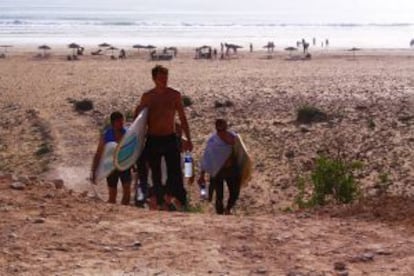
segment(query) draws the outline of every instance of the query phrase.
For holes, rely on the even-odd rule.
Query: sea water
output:
[[[163,46],[200,46],[205,44],[217,47],[223,42],[238,44],[247,48],[251,42],[256,49],[261,48],[269,41],[274,41],[277,47],[296,46],[297,41],[304,39],[311,43],[311,47],[322,48],[328,38],[330,48],[346,48],[354,47],[365,48],[408,48],[410,40],[414,38],[414,4],[404,0],[394,0],[397,11],[379,7],[383,1],[353,1],[357,3],[372,3],[372,10],[368,4],[360,7],[356,4],[355,11],[349,5],[341,9],[340,5],[343,1],[329,1],[330,5],[323,11],[323,0],[315,1],[275,1],[256,0],[260,8],[253,9],[255,1],[212,0],[208,1],[189,0],[153,1],[128,0],[110,1],[23,0],[0,0],[0,44],[68,44],[72,42],[88,45],[95,45],[104,42],[120,46],[131,46],[137,44]],[[311,3],[319,3],[321,10],[315,9]],[[398,3],[407,5],[400,8]],[[317,42],[313,46],[313,37]],[[331,3],[336,2],[338,7]]]

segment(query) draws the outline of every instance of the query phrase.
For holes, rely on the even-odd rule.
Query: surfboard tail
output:
[[[245,145],[240,135],[237,135],[236,143],[234,147],[237,161],[237,164],[241,171],[240,179],[241,185],[241,187],[246,186],[247,186],[252,177],[253,168],[253,164]]]

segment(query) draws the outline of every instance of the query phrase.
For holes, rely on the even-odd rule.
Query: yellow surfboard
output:
[[[241,187],[246,186],[250,180],[252,176],[253,168],[253,164],[251,159],[248,153],[244,143],[240,135],[237,135],[236,144],[235,142],[234,149],[234,153],[236,157],[238,167],[240,168],[241,172]]]

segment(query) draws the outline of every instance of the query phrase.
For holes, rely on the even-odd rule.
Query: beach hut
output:
[[[172,53],[174,57],[176,57],[178,52],[178,51],[177,47],[171,46],[173,47],[168,47],[167,46],[166,51]]]
[[[195,58],[198,59],[211,59],[212,57],[212,47],[207,45],[203,45],[203,46],[196,48],[196,54]]]

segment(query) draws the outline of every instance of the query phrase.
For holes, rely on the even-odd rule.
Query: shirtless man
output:
[[[183,105],[180,92],[177,91],[167,86],[168,78],[168,69],[162,66],[158,65],[152,69],[152,77],[155,84],[154,88],[142,95],[140,103],[134,112],[136,117],[143,108],[148,107],[148,123],[146,147],[147,159],[149,165],[152,173],[153,189],[158,206],[163,203],[170,204],[176,198],[181,205],[185,205],[187,201],[186,194],[183,183],[183,179],[181,169],[181,161],[179,144],[177,140],[175,125],[175,117],[177,113],[179,117],[183,131],[187,139],[186,150],[192,151],[193,145],[192,145],[190,132]],[[165,194],[163,195],[161,171],[161,158],[164,156],[166,162],[168,179]]]

